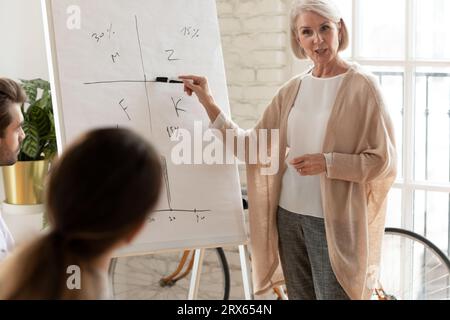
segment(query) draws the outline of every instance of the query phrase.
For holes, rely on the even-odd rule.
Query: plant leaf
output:
[[[30,104],[34,104],[36,100],[37,96],[37,87],[30,82],[32,81],[26,80],[20,80],[22,84],[22,86],[27,96],[29,105]]]
[[[31,123],[24,123],[23,128],[24,131],[26,135],[21,147],[21,152],[25,154],[27,157],[35,159],[39,156],[40,147],[39,144],[40,142],[39,133],[36,127]]]
[[[48,117],[46,113],[42,108],[38,107],[39,101],[37,103],[29,108],[27,112],[28,116],[28,122],[32,124],[37,130],[40,137],[42,137],[46,135],[50,132],[51,126],[51,124]]]
[[[46,91],[50,91],[50,85],[48,81],[39,78],[37,79],[29,80],[29,83],[33,86],[39,89]]]
[[[21,80],[23,86],[28,96],[27,106],[24,104],[21,108],[24,118],[24,130],[26,134],[26,138],[23,142],[19,156],[19,160],[24,161],[40,160],[41,158],[49,159],[57,153],[57,148],[54,119],[51,95],[51,88],[48,81],[41,79],[34,79],[32,80]]]
[[[52,140],[52,138],[48,138],[48,142],[43,149],[42,152],[44,154],[44,158],[47,159],[51,160],[56,154],[57,150],[57,143],[56,138],[54,135]]]
[[[52,110],[51,100],[51,96],[49,92],[50,91],[43,91],[41,98],[36,102],[38,102],[36,105],[43,109],[44,109],[48,112],[50,110]]]

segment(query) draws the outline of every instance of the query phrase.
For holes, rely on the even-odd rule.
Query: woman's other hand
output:
[[[320,174],[323,172],[326,172],[326,162],[324,154],[307,154],[293,159],[290,163],[296,170],[301,176],[312,176]]]

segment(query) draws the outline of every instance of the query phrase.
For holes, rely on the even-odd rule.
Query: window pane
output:
[[[386,220],[386,224],[385,222],[386,227],[398,227],[398,228],[402,227],[402,221],[401,216],[402,218],[401,207],[401,189],[392,188],[389,193],[388,196],[388,202]]]
[[[347,58],[351,57],[352,37],[352,0],[335,0],[336,5],[338,6],[340,10],[347,28],[349,34],[349,38],[350,42],[348,48],[344,51],[341,52],[341,56],[345,58]]]
[[[443,59],[450,60],[450,54],[450,1],[446,0],[416,0],[417,5],[416,10],[416,28],[415,32],[416,36],[416,57],[423,59]]]
[[[359,56],[366,58],[385,58],[400,59],[405,56],[405,0],[388,0],[366,1],[359,1],[359,33]]]
[[[414,231],[422,235],[431,241],[443,251],[448,253],[449,231],[449,194],[441,192],[432,192],[416,190],[414,196]]]
[[[434,69],[430,68],[424,69],[417,69],[416,76],[416,90],[415,125],[415,156],[414,171],[416,180],[425,180],[443,183],[449,182],[450,148],[450,69]]]
[[[404,98],[403,90],[404,84],[404,73],[402,68],[388,67],[375,67],[369,66],[368,69],[378,77],[380,84],[382,88],[384,97],[386,101],[388,110],[394,125],[397,153],[397,179],[403,178],[403,120]]]

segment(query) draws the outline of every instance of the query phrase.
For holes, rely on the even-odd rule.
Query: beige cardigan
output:
[[[329,119],[323,145],[323,153],[332,153],[332,161],[328,168],[328,177],[322,173],[320,177],[322,199],[328,247],[332,267],[338,280],[351,299],[369,299],[371,294],[371,286],[378,269],[385,218],[387,194],[395,179],[396,171],[396,154],[393,127],[376,80],[373,76],[363,71],[358,65],[354,63],[344,78]],[[276,175],[261,175],[262,164],[247,164],[247,181],[249,205],[250,237],[253,283],[255,294],[261,294],[273,287],[285,283],[280,265],[278,247],[278,232],[276,224],[276,217],[281,188],[281,179],[286,168],[285,159],[287,152],[287,126],[288,116],[298,93],[303,74],[291,80],[281,88],[256,125],[252,130],[253,134],[260,129],[279,129],[278,161],[280,168]],[[237,125],[228,119],[219,129],[237,129]],[[267,146],[270,148],[270,137]]]

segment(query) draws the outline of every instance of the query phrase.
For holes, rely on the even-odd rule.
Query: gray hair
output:
[[[336,23],[341,23],[341,36],[339,43],[338,51],[343,51],[349,46],[349,38],[348,31],[341,14],[340,11],[334,2],[330,0],[295,0],[292,5],[290,17],[290,25],[291,33],[290,31],[291,48],[295,56],[300,59],[306,59],[307,57],[305,52],[298,42],[298,31],[296,25],[297,18],[302,13],[308,11],[316,13],[325,18]]]

